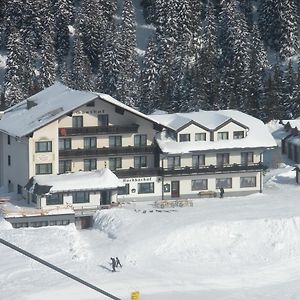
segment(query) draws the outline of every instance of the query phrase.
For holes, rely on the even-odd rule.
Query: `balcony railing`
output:
[[[115,170],[114,172],[117,176],[121,178],[130,177],[134,177],[157,176],[167,176],[190,175],[194,175],[214,173],[223,173],[238,172],[253,171],[257,171],[267,169],[264,165],[260,163],[248,165],[242,164],[237,164],[218,166],[213,165],[207,166],[202,166],[198,168],[187,167],[175,169],[149,168],[134,169],[136,168]]]
[[[113,134],[132,133],[137,133],[139,125],[135,124],[134,124],[129,125],[117,126],[112,125],[108,126],[96,126],[84,127],[72,128],[74,127],[59,128],[59,136],[62,137],[66,136],[89,135]]]
[[[155,151],[157,151],[157,146],[153,145],[149,145],[151,146],[145,146],[137,147],[133,146],[119,147],[105,147],[101,148],[83,149],[60,150],[59,151],[59,157],[61,158],[82,157],[94,157],[105,156],[128,155],[134,155],[152,153],[154,154]]]
[[[231,172],[248,171],[263,170],[267,168],[261,163],[257,163],[255,164],[237,164],[219,165],[199,166],[198,168],[188,167],[173,169],[164,169],[164,174],[165,176],[176,175],[188,175],[196,174],[217,173],[221,173],[225,172],[226,173]]]

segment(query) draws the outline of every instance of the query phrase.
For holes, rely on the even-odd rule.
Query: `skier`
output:
[[[220,198],[223,198],[224,194],[224,188],[222,187],[220,187]]]
[[[112,264],[111,262],[112,266],[112,272],[116,272],[116,268],[115,270],[116,266],[116,262],[115,258],[111,257]]]
[[[116,262],[116,267],[121,267],[122,269],[122,266],[118,257],[115,258]]]

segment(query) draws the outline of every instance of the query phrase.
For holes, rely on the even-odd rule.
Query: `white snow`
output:
[[[152,122],[155,122],[155,120],[132,108],[105,94],[86,91],[82,91],[74,90],[58,82],[55,83],[55,84],[49,87],[27,99],[4,111],[0,121],[0,131],[16,137],[22,137],[50,123],[77,108],[99,97],[112,104],[123,108],[128,111]],[[28,109],[27,106],[27,100],[34,102],[36,105]]]
[[[118,187],[124,186],[124,183],[118,179],[116,175],[106,168],[104,169],[86,172],[80,172],[69,173],[57,175],[40,175],[34,176],[34,184],[44,185],[51,186],[49,192],[51,193],[64,191],[87,190],[115,189]]]
[[[158,210],[154,209],[151,203],[133,203],[121,208],[99,211],[95,216],[95,227],[90,230],[76,231],[75,226],[38,228],[14,229],[4,220],[0,220],[0,237],[9,241],[56,265],[125,300],[130,299],[130,292],[137,290],[141,292],[141,300],[181,300],[185,298],[195,300],[202,299],[225,300],[292,300],[299,299],[300,291],[300,217],[299,186],[295,184],[295,173],[290,166],[266,173],[265,193],[252,195],[245,197],[231,197],[194,200],[194,207]],[[16,299],[23,300],[53,299],[92,300],[107,298],[29,259],[0,244],[1,257],[0,264],[0,291],[1,299],[12,300]],[[111,256],[118,256],[124,267],[115,273],[110,272],[109,260]]]
[[[158,134],[157,139],[158,145],[164,153],[186,153],[196,151],[227,149],[238,148],[236,149],[253,148],[272,148],[277,146],[276,142],[263,122],[251,116],[235,110],[222,110],[218,111],[202,111],[190,113],[181,113],[162,115],[152,115],[150,116],[167,127],[177,130],[183,126],[192,122],[210,130],[215,130],[231,120],[236,121],[249,129],[247,136],[242,139],[207,141],[185,142],[178,142],[170,137],[167,137],[163,134]]]

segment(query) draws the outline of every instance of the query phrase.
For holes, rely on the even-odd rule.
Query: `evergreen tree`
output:
[[[92,75],[90,62],[87,56],[84,51],[83,44],[83,43],[80,36],[76,34],[74,40],[74,44],[72,56],[72,60],[71,79],[70,86],[75,89],[80,90],[92,90],[93,88],[92,79]]]

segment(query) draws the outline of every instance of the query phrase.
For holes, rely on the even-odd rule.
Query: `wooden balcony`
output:
[[[219,166],[212,165],[195,168],[186,167],[177,169],[148,168],[135,169],[135,168],[114,170],[114,172],[119,178],[134,177],[141,177],[160,176],[164,176],[168,177],[170,176],[193,175],[209,174],[222,173],[228,173],[254,171],[259,171],[267,168],[262,164],[258,163],[249,165],[238,164]]]
[[[94,126],[86,127],[72,128],[74,127],[59,128],[59,137],[72,136],[94,135],[111,134],[135,133],[137,133],[139,125],[135,124],[130,124],[132,125],[117,126],[113,125],[107,126]]]
[[[60,150],[59,151],[59,158],[86,158],[90,157],[113,156],[133,155],[154,154],[156,150],[157,152],[157,146],[153,145],[149,145],[151,146],[134,147],[136,146],[116,147],[106,147],[100,148],[82,149]]]
[[[189,175],[197,174],[222,173],[240,172],[255,171],[265,170],[267,168],[261,163],[257,163],[255,164],[247,164],[249,165],[244,164],[218,165],[200,166],[197,168],[188,167],[172,169],[164,169],[164,176]]]

